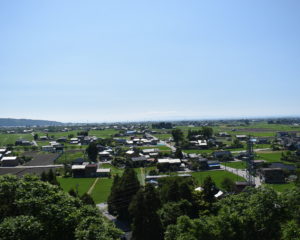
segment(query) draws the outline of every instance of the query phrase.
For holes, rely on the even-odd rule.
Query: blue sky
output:
[[[300,86],[300,2],[296,0],[206,1],[163,1],[159,0],[143,1],[54,1],[0,1],[0,75],[1,87],[0,100],[1,106],[0,117],[28,118],[78,122],[184,119],[219,118],[263,116],[300,116]]]

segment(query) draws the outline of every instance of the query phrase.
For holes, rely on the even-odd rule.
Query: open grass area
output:
[[[73,188],[76,192],[77,190],[80,196],[81,195],[88,191],[91,186],[95,180],[97,178],[73,178],[71,177],[67,178],[59,177],[58,180],[60,184],[64,191],[68,192],[69,190]]]
[[[189,154],[190,153],[202,154],[200,153],[208,153],[209,154],[215,151],[216,150],[204,149],[206,150],[192,149],[187,149],[189,150],[184,150],[182,151]]]
[[[281,160],[281,157],[282,151],[274,151],[272,152],[268,152],[266,153],[262,152],[256,153],[256,159],[260,159],[265,160],[268,162],[285,162]],[[287,162],[286,162],[284,163],[289,163]]]
[[[221,183],[224,178],[227,177],[233,180],[234,181],[245,181],[245,179],[239,176],[229,172],[222,170],[218,170],[214,171],[207,171],[197,172],[193,172],[192,175],[198,182],[201,185],[206,177],[210,175],[212,179],[216,184],[218,188],[221,188]]]
[[[291,183],[279,184],[263,184],[272,188],[276,191],[279,192],[283,192],[283,191],[291,188],[295,186],[295,184],[290,182]]]
[[[59,164],[70,163],[74,160],[78,158],[84,158],[85,154],[84,156],[84,150],[72,150],[68,151],[68,150],[64,152],[61,157],[56,160],[56,164]]]
[[[30,134],[7,134],[1,133],[0,136],[0,147],[6,146],[8,144],[15,144],[16,140],[22,139],[26,140],[31,141],[33,140],[33,136]]]
[[[119,174],[120,177],[123,173],[124,171],[124,169],[118,168],[108,163],[102,163],[100,166],[100,168],[110,168],[111,170],[111,175],[113,176],[117,174]]]
[[[115,134],[120,132],[119,131],[115,129],[105,129],[103,130],[93,130],[89,131],[89,135],[91,136],[95,136],[99,138],[106,138],[111,137]]]
[[[241,169],[245,169],[246,167],[246,163],[243,161],[238,161],[236,162],[232,162],[222,163],[222,165],[227,166],[232,168]]]
[[[113,181],[113,179],[111,178],[99,178],[91,194],[92,197],[96,204],[104,202],[106,202],[108,197],[110,194],[111,188]]]
[[[154,136],[161,140],[168,140],[173,136],[170,134],[154,134]]]

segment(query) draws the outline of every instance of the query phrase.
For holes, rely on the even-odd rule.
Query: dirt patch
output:
[[[32,157],[32,160],[23,165],[30,166],[38,166],[47,165],[51,165],[55,164],[54,162],[58,157],[61,154],[57,153],[53,153],[35,152],[26,152],[22,155],[29,157]]]

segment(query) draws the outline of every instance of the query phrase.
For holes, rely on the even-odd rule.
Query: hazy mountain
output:
[[[4,118],[0,118],[0,127],[8,127],[27,126],[52,126],[63,125],[63,123],[55,121],[40,120],[26,119],[22,119]]]

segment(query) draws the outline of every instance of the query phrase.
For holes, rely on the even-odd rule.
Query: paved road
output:
[[[29,168],[27,169],[36,168],[51,168],[49,167],[55,168],[62,167],[65,165],[61,164],[57,164],[59,165],[47,165],[31,166],[27,166],[21,165],[13,167],[0,167],[0,169],[15,169],[13,168],[21,169],[25,169]]]
[[[271,148],[263,148],[259,149],[253,149],[254,152],[265,151],[271,150]],[[243,150],[239,151],[230,151],[233,153],[240,153],[248,151],[246,150]]]
[[[246,179],[247,179],[247,173],[245,169],[237,169],[226,166],[226,167],[223,165],[221,165],[221,169],[222,169],[235,174],[240,176]],[[257,187],[261,186],[261,181],[259,177],[253,177],[255,184],[256,188]]]
[[[148,133],[146,134],[148,135],[154,139],[156,140],[160,140],[160,144],[161,143],[167,146],[168,147],[174,152],[176,151],[176,147],[175,147],[172,145],[164,141],[159,139],[153,135]]]
[[[101,203],[96,205],[97,207],[102,213],[106,218],[114,223],[116,227],[123,231],[124,233],[123,238],[124,236],[126,240],[130,240],[131,238],[132,232],[130,230],[130,225],[127,223],[123,222],[119,220],[114,216],[108,213],[107,207],[107,203]]]

